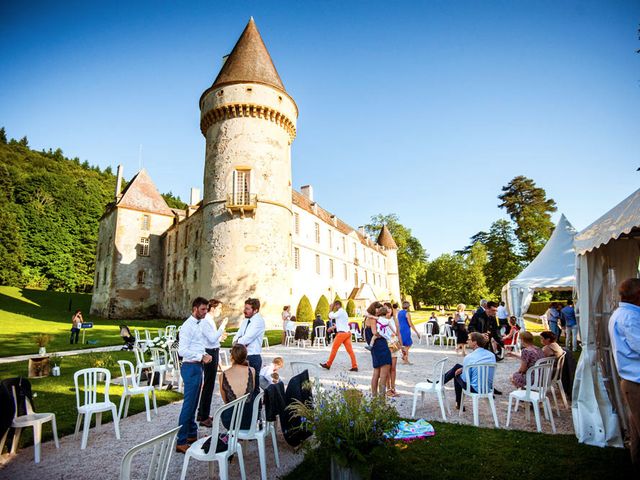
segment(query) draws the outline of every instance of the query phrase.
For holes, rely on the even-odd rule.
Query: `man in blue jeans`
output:
[[[197,297],[192,304],[192,314],[182,325],[179,336],[179,354],[183,359],[181,369],[184,387],[184,399],[179,418],[180,429],[177,436],[176,452],[185,453],[190,443],[197,441],[197,425],[195,421],[196,410],[198,405],[202,381],[203,365],[212,362],[212,357],[205,352],[204,338],[199,325],[207,313],[209,301],[202,297]]]
[[[242,322],[233,340],[233,344],[243,344],[247,349],[247,360],[249,364],[255,371],[254,385],[256,395],[259,391],[259,373],[262,367],[262,362],[261,351],[265,329],[265,321],[259,312],[260,308],[260,299],[250,298],[245,301],[243,313],[245,317]]]
[[[575,313],[573,301],[569,300],[564,308],[560,311],[561,318],[564,324],[565,330],[566,348],[569,348],[572,344],[572,351],[577,351],[577,335],[579,329]]]

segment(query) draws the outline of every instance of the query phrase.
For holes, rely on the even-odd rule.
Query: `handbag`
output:
[[[400,350],[400,345],[398,340],[396,336],[392,335],[391,339],[388,339],[387,342],[389,349],[392,354]]]

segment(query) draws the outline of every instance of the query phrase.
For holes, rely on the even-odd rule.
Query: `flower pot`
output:
[[[61,371],[59,366],[57,365],[56,365],[52,368],[51,373],[51,375],[57,377],[61,375]]]
[[[105,375],[103,372],[98,372],[97,375],[97,379],[100,383],[101,382],[105,381],[106,376]]]
[[[356,470],[349,467],[344,467],[339,464],[335,457],[331,457],[331,480],[363,480],[360,474]]]
[[[46,354],[46,347],[40,347],[38,352],[40,356],[42,356]]]

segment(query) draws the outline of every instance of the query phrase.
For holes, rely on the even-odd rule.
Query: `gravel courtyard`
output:
[[[112,424],[103,425],[99,431],[91,429],[87,450],[80,451],[80,440],[69,436],[61,438],[59,451],[51,441],[43,444],[41,464],[35,465],[33,461],[33,447],[20,450],[16,456],[3,455],[0,479],[40,480],[45,479],[85,479],[96,477],[103,479],[118,479],[121,458],[133,446],[176,426],[181,404],[177,402],[159,409],[159,416],[152,416],[152,423],[147,423],[144,413],[124,419],[121,423],[121,441],[116,440]],[[410,354],[413,365],[398,364],[397,389],[400,396],[393,400],[401,415],[409,417],[411,413],[413,386],[431,376],[433,363],[447,356],[446,369],[463,360],[453,349],[414,344]],[[297,360],[317,363],[326,361],[330,348],[288,348],[277,346],[263,351],[263,362],[269,362],[274,356],[283,356],[286,364],[281,374],[285,381],[292,375],[288,363]],[[269,478],[276,478],[288,472],[302,460],[302,454],[287,445],[278,430],[278,443],[281,466],[276,468],[270,441],[267,441],[267,471]],[[508,378],[518,367],[519,359],[508,358],[498,364],[495,385],[504,394],[495,398],[501,429],[505,424],[508,402],[508,393],[513,389]],[[368,390],[372,371],[370,354],[363,348],[363,344],[354,347],[360,372],[348,374],[362,390]],[[320,369],[320,378],[324,385],[336,384],[350,367],[348,355],[341,349],[330,371]],[[244,447],[247,479],[260,479],[260,473],[257,449],[254,441]],[[441,420],[436,396],[426,396],[424,409],[419,402],[415,417],[430,420]],[[446,391],[446,403],[451,409],[448,421],[465,424],[473,424],[471,407],[460,417],[453,411],[455,400],[452,383]],[[554,417],[558,434],[573,434],[571,412],[561,406],[561,417]],[[535,431],[535,421],[526,422],[524,410],[520,410],[512,416],[510,429]],[[190,461],[188,479],[209,479],[207,466],[202,462]],[[171,460],[169,478],[179,478],[184,456],[175,452]],[[480,426],[493,428],[493,423],[487,402],[481,402]],[[236,460],[230,467],[230,478],[241,478]],[[213,408],[222,405],[217,383]],[[542,423],[543,432],[551,433],[550,423],[543,418]],[[200,427],[199,437],[207,435],[209,429]],[[137,477],[143,477],[142,465],[136,465],[139,471]]]

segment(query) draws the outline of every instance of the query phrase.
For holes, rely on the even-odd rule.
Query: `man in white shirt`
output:
[[[219,317],[222,309],[222,305],[220,301],[216,299],[210,299],[208,306],[208,311],[204,319],[200,325],[204,341],[205,350],[212,358],[211,362],[203,366],[204,378],[198,411],[197,420],[201,426],[212,427],[212,419],[210,416],[211,403],[218,369],[220,342],[225,334],[226,319],[222,321],[219,327],[215,324],[215,319]]]
[[[454,379],[454,383],[456,399],[456,409],[460,409],[460,403],[462,394],[462,390],[466,388],[466,376],[463,377],[463,372],[467,370],[468,366],[472,364],[487,363],[495,364],[496,358],[494,354],[484,348],[488,342],[483,334],[476,332],[471,332],[469,336],[466,347],[474,351],[465,357],[462,365],[457,364],[444,375],[444,384]],[[478,384],[478,376],[477,369],[472,369],[468,372],[472,391],[477,392]],[[492,388],[495,369],[492,369],[490,375],[489,383]]]
[[[501,335],[505,333],[502,332],[508,330],[508,325],[509,313],[505,305],[505,302],[501,301],[497,309],[497,317],[500,329],[501,329]]]
[[[325,369],[329,370],[337,354],[339,347],[344,344],[345,348],[351,359],[351,367],[350,371],[357,372],[358,370],[355,354],[354,354],[351,341],[351,334],[349,326],[349,319],[347,313],[342,307],[342,302],[337,300],[333,303],[329,314],[329,318],[335,321],[335,326],[328,329],[327,334],[335,330],[336,334],[332,344],[332,348],[330,356],[327,362],[319,364]]]
[[[209,301],[202,297],[197,297],[192,304],[192,314],[182,325],[179,336],[179,354],[182,358],[181,374],[184,386],[184,399],[179,418],[180,429],[177,436],[176,452],[185,453],[191,443],[197,441],[197,425],[195,421],[195,417],[202,381],[202,365],[212,362],[212,357],[206,353],[200,326],[201,321],[206,315]]]
[[[233,344],[238,343],[244,345],[247,349],[247,359],[249,366],[253,368],[255,372],[254,386],[257,394],[259,390],[259,382],[258,376],[262,366],[262,361],[261,352],[265,328],[265,321],[259,312],[260,306],[260,301],[254,298],[250,298],[245,301],[243,313],[245,317],[238,330],[233,340]]]

